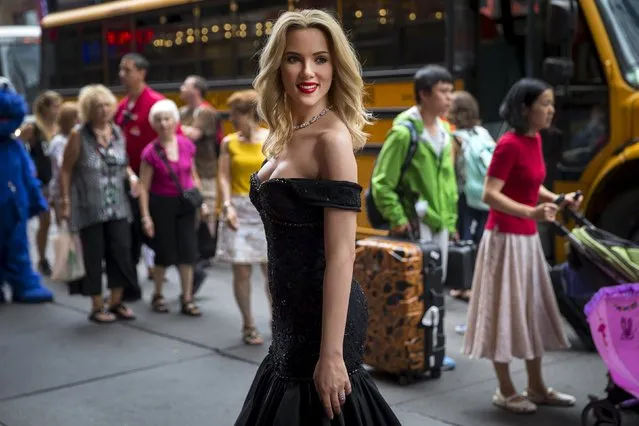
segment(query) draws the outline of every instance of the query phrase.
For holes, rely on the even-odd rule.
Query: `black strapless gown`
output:
[[[351,182],[298,179],[271,179],[260,184],[255,174],[251,178],[250,198],[263,219],[268,245],[269,282],[273,303],[273,338],[268,354],[260,366],[235,426],[393,426],[401,424],[381,395],[369,374],[361,367],[368,319],[366,298],[358,283],[352,281],[344,340],[343,355],[353,389],[342,408],[342,414],[330,421],[324,411],[312,378],[319,355],[322,323],[323,281],[325,267],[323,213],[324,207],[358,211],[361,207],[361,186]]]

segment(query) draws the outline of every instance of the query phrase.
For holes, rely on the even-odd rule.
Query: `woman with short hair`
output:
[[[263,144],[269,132],[261,126],[257,110],[258,94],[253,90],[246,90],[233,93],[227,102],[230,107],[230,118],[237,132],[228,135],[223,139],[219,161],[219,171],[220,193],[223,208],[216,257],[220,261],[232,263],[234,294],[243,319],[242,334],[243,342],[248,345],[261,345],[264,341],[256,326],[251,307],[251,276],[253,264],[260,264],[265,279],[267,275],[267,253],[266,238],[263,224],[258,212],[252,204],[249,197],[250,185],[250,176],[258,170],[264,161]]]
[[[131,320],[135,318],[133,312],[122,303],[123,288],[135,281],[135,268],[129,256],[131,243],[129,230],[131,214],[125,183],[128,178],[134,190],[137,186],[137,178],[128,165],[125,138],[120,128],[112,122],[117,101],[112,92],[103,85],[88,85],[80,91],[78,106],[81,122],[71,133],[65,148],[61,170],[60,200],[61,206],[60,211],[61,219],[70,221],[70,231],[78,232],[81,239],[86,276],[79,281],[80,293],[92,298],[92,308],[89,320],[99,323],[110,323],[118,319]],[[103,261],[105,261],[108,287],[111,291],[109,310],[105,311],[102,285]]]
[[[163,292],[166,268],[170,266],[178,266],[182,291],[181,301],[181,313],[188,316],[200,316],[201,312],[193,301],[193,265],[198,257],[196,233],[196,217],[199,210],[204,217],[209,213],[204,202],[199,206],[191,206],[183,197],[184,193],[195,188],[201,191],[200,181],[196,171],[194,160],[196,146],[185,136],[175,134],[180,118],[178,108],[173,101],[165,99],[155,103],[149,112],[149,121],[159,137],[142,151],[140,174],[141,181],[140,206],[143,230],[148,237],[152,238],[151,246],[155,253],[153,278],[156,289],[151,304],[153,311],[160,313],[168,313],[169,311]]]

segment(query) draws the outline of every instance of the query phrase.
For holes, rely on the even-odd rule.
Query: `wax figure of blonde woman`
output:
[[[368,115],[363,106],[363,84],[360,64],[339,23],[327,13],[315,10],[305,10],[298,12],[286,12],[277,21],[260,59],[260,70],[254,85],[260,95],[260,110],[271,130],[264,149],[269,161],[251,179],[250,195],[264,222],[268,247],[269,281],[273,304],[273,341],[267,356],[260,367],[235,425],[305,425],[394,426],[400,423],[361,364],[367,324],[367,312],[365,296],[360,286],[352,278],[355,253],[356,216],[361,204],[354,150],[365,145],[366,135],[361,129],[368,123]]]

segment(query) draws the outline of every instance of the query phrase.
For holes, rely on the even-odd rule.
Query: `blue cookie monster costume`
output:
[[[33,269],[29,251],[29,244],[27,232],[27,224],[29,219],[48,209],[48,205],[42,194],[39,181],[35,176],[35,169],[31,159],[23,143],[14,137],[14,132],[22,123],[26,114],[27,106],[22,96],[16,93],[10,81],[0,76],[0,165],[0,238],[0,289],[6,281],[12,288],[12,301],[20,303],[39,303],[53,301],[53,292],[42,285],[41,278]],[[0,301],[3,301],[3,292],[0,290]]]

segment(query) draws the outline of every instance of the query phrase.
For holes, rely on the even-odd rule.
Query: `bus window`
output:
[[[228,4],[206,5],[201,7],[200,31],[203,35],[200,42],[202,50],[202,73],[208,78],[253,77],[257,71],[258,59],[257,53],[270,33],[272,26],[284,7],[281,1],[267,1],[252,0],[237,3],[229,9]]]
[[[43,64],[43,66],[49,68],[48,73],[51,77],[51,86],[56,87],[73,88],[77,89],[83,86],[83,69],[84,65],[83,50],[83,46],[80,26],[76,25],[67,26],[43,31],[43,38],[46,44],[52,48],[46,51],[51,54]],[[57,40],[65,40],[61,43]]]
[[[116,86],[120,84],[119,73],[119,67],[120,61],[123,55],[132,51],[132,39],[133,35],[130,18],[125,17],[112,19],[104,22],[104,43],[106,47],[107,77],[106,78],[107,84]]]
[[[0,74],[10,79],[16,90],[23,95],[24,95],[30,105],[37,95],[39,88],[40,54],[39,43],[24,43],[21,39],[15,39],[9,40],[0,40]]]
[[[567,96],[559,98],[556,125],[562,132],[562,152],[558,167],[559,174],[558,178],[566,180],[576,180],[580,178],[581,174],[592,159],[609,141],[609,116],[608,89],[604,77],[603,68],[598,56],[593,39],[583,13],[579,10],[579,17],[571,52],[574,65],[574,74],[570,84]]]
[[[326,11],[336,16],[338,15],[337,6],[338,8],[337,2],[340,0],[295,0],[294,7],[297,9],[306,9],[310,8],[321,9]]]
[[[476,65],[476,44],[478,35],[477,18],[477,13],[472,9],[470,0],[450,0],[455,2],[454,31],[454,36],[453,43],[454,49],[453,68],[455,76],[460,76],[467,80],[472,81],[471,75],[473,75]],[[466,90],[474,91],[475,87],[473,84],[466,86]]]
[[[82,75],[82,84],[91,84],[102,83],[104,79],[103,52],[103,45],[102,26],[99,24],[93,24],[89,23],[82,27],[82,62],[83,66]]]
[[[402,53],[398,63],[405,67],[418,67],[430,63],[444,64],[445,60],[446,33],[445,14],[447,1],[443,0],[422,1],[413,0],[404,2],[396,2],[399,7],[398,20],[400,27],[399,48]]]
[[[343,0],[342,18],[343,26],[350,29],[351,39],[360,56],[363,65],[369,69],[384,68],[390,68],[397,64],[397,52],[394,36],[394,29],[398,21],[395,8],[392,1],[386,0]]]
[[[199,47],[196,38],[200,38],[200,32],[196,33],[196,19],[200,11],[199,7],[187,5],[142,13],[135,16],[134,32],[128,34],[137,51],[147,58],[153,65],[148,74],[148,80],[151,84],[155,82],[180,81],[188,75],[196,73],[198,69]]]

